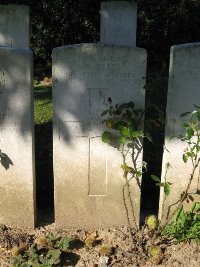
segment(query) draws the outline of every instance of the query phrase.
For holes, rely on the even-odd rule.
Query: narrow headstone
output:
[[[33,115],[32,60],[32,53],[27,49],[17,49],[5,47],[0,47],[0,151],[0,223],[13,226],[28,227],[33,227],[35,219],[35,188],[34,165],[34,132]]]
[[[136,47],[136,36],[137,14],[137,4],[133,1],[107,1],[101,3],[101,12],[100,35],[100,43],[109,44],[122,45],[132,47]]]
[[[165,199],[163,189],[161,190],[160,207],[160,216],[164,219],[170,216],[177,206],[181,194],[186,188],[190,178],[190,174],[192,173],[192,165],[190,162],[184,163],[182,156],[187,146],[187,144],[176,138],[171,139],[171,137],[180,135],[185,133],[181,125],[186,121],[187,117],[180,117],[181,114],[195,109],[194,105],[199,106],[200,104],[200,43],[191,43],[193,44],[177,45],[172,47],[171,50],[169,76],[168,97],[166,118],[165,135],[165,141],[162,171],[162,181],[165,182],[165,174],[167,181],[172,183],[170,196]],[[199,169],[195,175],[194,181],[191,186],[190,193],[193,198],[200,201],[199,192],[200,188],[198,183]],[[171,167],[166,167],[169,162]],[[189,205],[191,205],[190,201]],[[167,168],[167,175],[166,173]]]
[[[108,108],[108,97],[112,98],[113,104],[134,101],[136,107],[144,109],[144,105],[145,91],[144,90],[146,70],[146,51],[142,49],[94,44],[83,44],[57,48],[53,50],[53,81],[54,131],[53,140],[55,192],[55,217],[56,225],[60,227],[65,226],[83,226],[87,227],[98,226],[125,225],[127,222],[122,195],[122,191],[124,184],[123,174],[121,169],[122,159],[120,152],[115,148],[102,143],[101,136],[104,129],[101,115],[102,111]],[[135,210],[137,223],[139,222],[140,196],[140,190],[134,178],[130,183]],[[142,150],[138,158],[138,166],[141,167],[142,161]]]
[[[27,6],[15,5],[0,5],[0,46],[6,46],[18,48],[29,48],[30,38],[30,30],[29,13],[29,9]]]

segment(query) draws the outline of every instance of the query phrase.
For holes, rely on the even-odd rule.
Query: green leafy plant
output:
[[[71,240],[67,237],[56,238],[51,234],[46,235],[48,236],[44,236],[38,237],[35,241],[35,242],[31,247],[27,249],[22,251],[22,250],[15,248],[15,252],[11,258],[10,257],[10,262],[11,266],[16,267],[44,267],[59,266],[61,259],[61,254],[69,249],[70,243]]]
[[[68,249],[69,249],[70,245],[71,239],[65,236],[62,237],[58,239],[59,238],[55,238],[52,234],[50,234],[46,236],[48,242],[48,246],[51,248],[55,248],[65,251]]]
[[[180,241],[192,240],[193,238],[196,242],[200,242],[200,203],[198,202],[193,203],[191,210],[186,212],[183,207],[183,203],[186,199],[188,203],[190,198],[193,202],[193,198],[189,194],[189,190],[193,181],[195,177],[196,172],[200,166],[200,107],[196,107],[194,111],[185,113],[180,116],[184,117],[188,116],[188,120],[182,126],[185,131],[185,135],[180,135],[176,137],[187,145],[183,152],[182,158],[185,164],[189,161],[192,165],[192,168],[189,180],[185,190],[181,194],[176,209],[172,212],[171,216],[167,216],[167,220],[162,228],[162,234],[173,237]],[[173,217],[176,218],[171,222],[170,222]]]
[[[171,182],[167,182],[167,172],[170,166],[170,165],[168,162],[166,165],[166,171],[164,177],[164,182],[161,182],[160,178],[159,177],[155,175],[151,175],[151,179],[155,181],[156,182],[156,186],[163,187],[165,195],[165,196],[169,196],[170,194],[170,187],[172,184]]]
[[[10,258],[10,262],[11,266],[16,267],[45,267],[58,266],[59,262],[60,264],[60,259],[61,251],[57,249],[44,250],[44,249],[40,251],[36,249],[36,248],[32,246],[28,250],[23,253],[25,254],[20,254],[14,257],[12,257]]]
[[[122,158],[122,162],[121,167],[123,171],[123,175],[125,182],[123,190],[123,197],[127,218],[130,227],[131,225],[128,208],[126,201],[125,191],[127,191],[127,197],[130,203],[131,207],[131,211],[133,219],[136,228],[137,230],[137,226],[135,218],[133,203],[130,191],[130,187],[129,183],[133,178],[137,180],[138,186],[140,186],[140,179],[142,175],[142,166],[138,167],[137,160],[139,154],[142,148],[142,139],[144,138],[144,134],[141,129],[142,124],[143,110],[135,108],[135,104],[131,101],[127,103],[112,105],[112,100],[109,96],[108,100],[109,104],[109,109],[102,112],[102,116],[107,117],[102,121],[106,126],[108,130],[104,131],[102,135],[102,141],[116,148],[121,152]],[[130,153],[132,157],[132,166],[129,165],[127,161],[127,157]]]
[[[184,162],[187,163],[189,159],[192,163],[192,167],[193,167],[189,182],[185,191],[181,199],[181,203],[184,201],[187,196],[193,179],[194,179],[194,175],[197,169],[200,165],[200,107],[196,107],[198,108],[192,112],[188,112],[181,115],[184,116],[189,116],[188,122],[183,124],[182,126],[185,130],[185,135],[179,135],[177,138],[186,143],[187,145],[186,149],[185,149],[182,157]]]
[[[190,176],[189,181],[186,188],[181,194],[178,206],[177,207],[171,215],[167,219],[166,225],[172,218],[173,218],[177,211],[181,209],[182,205],[185,200],[192,199],[188,192],[195,177],[196,172],[200,166],[200,107],[196,107],[195,111],[183,113],[181,116],[184,117],[188,117],[188,120],[182,126],[183,130],[184,129],[186,134],[173,137],[171,138],[177,138],[183,142],[187,145],[183,152],[182,158],[185,164],[189,161],[192,163],[192,168]]]
[[[194,202],[192,206],[190,211],[186,212],[185,210],[184,212],[183,204],[176,213],[176,216],[174,221],[165,226],[165,227],[162,232],[165,235],[171,237],[176,238],[178,242],[183,241],[194,240],[199,243],[200,241],[200,202]]]
[[[185,123],[181,126],[185,129],[185,135],[178,135],[180,136],[176,137],[182,141],[187,143],[187,147],[184,151],[182,158],[185,163],[190,159],[192,163],[194,170],[194,172],[199,165],[200,161],[200,113],[200,107],[196,107],[198,108],[192,112],[187,112],[181,115],[182,117],[185,116],[189,116],[189,121]]]

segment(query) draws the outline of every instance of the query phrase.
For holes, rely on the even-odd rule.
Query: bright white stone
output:
[[[54,135],[53,140],[55,192],[55,218],[57,226],[61,227],[66,226],[86,226],[84,227],[100,226],[123,225],[127,223],[122,196],[122,191],[124,183],[123,173],[120,167],[122,163],[122,158],[120,153],[117,149],[102,143],[101,138],[104,128],[101,122],[103,119],[101,116],[102,111],[108,108],[108,97],[112,97],[113,103],[123,103],[131,101],[135,102],[136,107],[144,109],[146,64],[146,51],[141,49],[136,49],[125,47],[91,44],[78,45],[61,47],[53,50],[53,77]],[[135,209],[137,224],[139,221],[140,197],[140,190],[135,180],[130,181],[130,185]],[[141,167],[142,161],[142,150],[137,161],[138,166]]]

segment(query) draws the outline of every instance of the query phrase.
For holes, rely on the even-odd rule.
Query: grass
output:
[[[52,121],[52,87],[50,86],[39,85],[34,87],[34,119],[36,126],[37,124],[39,125],[48,123]]]

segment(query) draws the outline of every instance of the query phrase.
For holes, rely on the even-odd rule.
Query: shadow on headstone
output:
[[[3,167],[7,170],[9,169],[10,165],[14,165],[12,161],[7,154],[3,153],[0,149],[0,162]]]
[[[25,227],[34,227],[35,223],[35,183],[34,156],[33,115],[33,99],[32,76],[32,52],[28,49],[21,49],[1,46],[0,49],[0,130],[0,148],[2,151],[0,157],[0,165],[2,165],[0,173],[1,185],[0,218],[1,222],[10,226]]]
[[[144,102],[145,90],[144,90],[146,71],[146,51],[142,49],[119,46],[91,44],[82,44],[80,45],[67,46],[54,49],[53,54],[53,102],[54,106],[53,133],[54,169],[55,187],[55,220],[58,227],[69,226],[90,226],[99,225],[103,226],[114,225],[123,225],[127,223],[122,194],[122,190],[124,185],[123,174],[120,167],[122,161],[120,153],[113,147],[102,143],[101,136],[105,128],[102,122],[101,113],[109,107],[107,101],[110,96],[114,103],[125,103],[132,100],[138,108],[144,109]],[[134,196],[134,204],[136,208],[136,217],[137,223],[139,223],[140,189],[138,186],[142,182],[131,179],[131,191]],[[139,167],[142,163],[142,148],[139,143],[133,158]],[[132,160],[130,155],[129,163]]]

